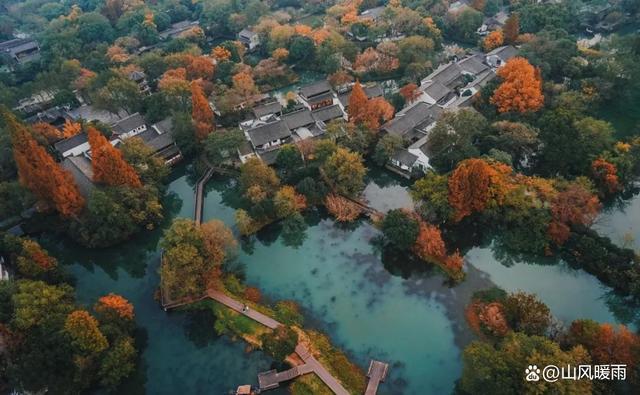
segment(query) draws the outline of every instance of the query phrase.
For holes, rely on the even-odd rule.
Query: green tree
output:
[[[241,166],[241,173],[239,179],[239,184],[241,192],[246,195],[251,193],[250,189],[253,187],[254,189],[259,188],[261,192],[266,194],[268,196],[273,196],[279,187],[280,185],[280,181],[274,170],[259,159],[257,158],[251,158]]]
[[[93,101],[95,106],[113,113],[117,113],[122,109],[130,113],[139,112],[142,101],[142,97],[138,85],[134,82],[123,76],[114,76],[108,80],[105,86],[96,91],[92,96]]]
[[[15,311],[12,323],[18,330],[28,330],[35,326],[42,325],[47,322],[51,321],[58,322],[63,322],[67,315],[73,308],[73,290],[69,285],[63,284],[56,286],[47,284],[41,281],[20,280],[17,284],[17,289],[12,299]]]
[[[99,353],[105,350],[108,346],[107,340],[100,330],[98,325],[98,321],[86,311],[82,310],[75,310],[67,316],[64,326],[64,330],[71,338],[71,343],[75,350],[82,355],[91,356]]]
[[[238,130],[221,130],[209,134],[205,142],[205,154],[210,162],[215,165],[220,165],[237,155],[237,151],[246,140],[242,132]]]
[[[427,148],[430,153],[430,162],[434,168],[442,172],[447,172],[453,170],[459,162],[465,159],[479,156],[480,153],[476,145],[479,139],[487,129],[487,123],[484,117],[475,111],[467,110],[461,110],[459,111],[445,113],[440,119],[432,130],[427,140]]]
[[[302,65],[313,65],[315,57],[315,45],[312,39],[308,37],[296,35],[292,39],[290,44],[288,48],[289,51],[288,62],[301,64]]]
[[[373,157],[374,161],[380,166],[384,166],[394,154],[395,152],[403,147],[403,141],[401,137],[396,135],[390,134],[386,134],[380,139],[376,145],[375,150]]]
[[[382,223],[382,230],[385,237],[389,242],[402,251],[407,251],[414,245],[419,233],[419,222],[401,209],[395,209],[390,211],[386,214]]]
[[[116,342],[106,353],[100,364],[98,372],[99,381],[101,385],[109,389],[113,389],[125,378],[132,374],[135,369],[135,359],[137,354],[132,337],[124,337]]]
[[[294,352],[298,341],[298,337],[297,332],[286,326],[282,325],[274,329],[273,333],[268,333],[261,335],[262,347],[264,351],[270,355],[277,361],[281,362],[285,360],[287,356]]]
[[[459,388],[466,393],[487,393],[499,395],[516,394],[530,394],[551,392],[564,393],[591,393],[592,382],[588,380],[559,380],[553,383],[549,383],[543,380],[533,382],[525,380],[525,371],[529,365],[543,366],[550,365],[560,366],[585,364],[589,364],[590,360],[588,353],[583,347],[579,346],[564,352],[557,344],[546,338],[538,336],[528,336],[523,333],[511,332],[494,348],[491,344],[477,341],[466,347],[463,353],[463,370]]]
[[[448,29],[448,33],[456,39],[467,42],[476,42],[476,31],[481,26],[483,19],[482,13],[472,8],[465,8],[462,12],[455,14],[450,14],[447,25]]]
[[[437,172],[430,171],[422,178],[416,181],[410,191],[412,197],[417,206],[417,210],[426,221],[432,223],[443,223],[450,219],[454,211],[449,204],[448,176],[435,173]]]
[[[321,168],[327,178],[331,182],[338,193],[353,197],[357,196],[364,189],[364,178],[366,171],[360,154],[351,152],[343,148],[338,148],[326,161]]]
[[[304,166],[301,154],[297,147],[292,144],[287,144],[280,149],[276,158],[276,166],[281,170],[282,174],[286,176],[290,176],[297,170],[301,169]]]

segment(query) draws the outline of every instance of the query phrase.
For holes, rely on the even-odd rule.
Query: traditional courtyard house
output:
[[[285,114],[281,117],[291,132],[292,136],[297,140],[302,140],[322,134],[316,124],[316,121],[311,112],[308,108],[303,108],[303,109]]]
[[[346,115],[340,106],[336,104],[331,106],[323,107],[316,110],[312,111],[312,116],[316,121],[319,128],[324,132],[326,129],[326,124],[334,120],[341,119],[346,120]]]
[[[477,30],[477,35],[484,36],[493,31],[497,30],[502,29],[506,22],[509,16],[506,12],[501,11],[493,16],[487,17],[484,19],[483,23]]]
[[[145,131],[136,136],[142,139],[145,144],[154,150],[154,155],[163,159],[167,165],[171,166],[182,159],[182,154],[174,139],[172,134],[173,126],[173,122],[171,117],[170,117],[152,125]]]
[[[511,45],[507,45],[495,49],[486,54],[485,59],[486,64],[493,68],[498,68],[505,64],[508,60],[518,55],[518,49]]]
[[[275,101],[268,102],[255,107],[252,110],[254,115],[256,119],[262,121],[266,121],[272,117],[278,117],[282,115],[282,106],[277,100],[273,100]]]
[[[120,110],[118,113],[114,113],[96,108],[91,105],[83,105],[72,110],[68,111],[68,115],[74,120],[79,122],[79,121],[83,120],[87,122],[97,121],[109,125],[111,125],[128,116],[124,110]]]
[[[340,104],[328,81],[322,80],[312,84],[304,86],[299,89],[299,96],[303,105],[311,110],[315,110],[319,108],[336,104]]]
[[[260,38],[259,34],[247,28],[240,30],[237,36],[238,41],[240,41],[250,52],[256,49],[260,44]]]
[[[90,149],[86,133],[79,133],[79,134],[63,140],[56,142],[54,145],[55,150],[64,158],[82,155]]]
[[[112,138],[118,138],[122,140],[135,136],[147,130],[147,126],[145,121],[142,115],[138,113],[135,113],[118,121],[112,125],[113,134]]]
[[[13,62],[17,64],[23,64],[38,59],[40,55],[40,48],[36,40],[28,38],[17,38],[0,43],[0,54],[4,54]]]
[[[424,102],[417,102],[412,106],[404,109],[397,113],[395,118],[381,126],[381,132],[397,135],[401,137],[406,143],[412,143],[428,135],[429,131],[434,127],[436,122],[443,110],[439,107],[434,105],[430,105]]]
[[[31,115],[52,108],[55,97],[59,90],[55,89],[49,89],[47,90],[43,90],[33,94],[31,96],[20,99],[17,106],[13,108],[14,111],[19,112],[23,115]]]
[[[376,7],[362,11],[357,18],[361,21],[366,21],[375,22],[382,16],[384,12],[386,7],[384,6],[378,6],[380,7]]]
[[[163,40],[167,40],[167,39],[179,37],[183,33],[191,29],[199,26],[199,21],[190,21],[186,20],[188,21],[183,21],[172,24],[169,28],[159,33],[160,38]]]
[[[248,130],[244,133],[250,142],[254,151],[265,163],[270,164],[274,163],[279,149],[281,145],[292,141],[292,135],[291,131],[284,120],[278,120],[273,122],[267,123]]]

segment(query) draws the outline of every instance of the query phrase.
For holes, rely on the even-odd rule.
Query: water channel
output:
[[[598,321],[629,322],[629,315],[622,314],[609,290],[592,276],[562,264],[550,265],[540,261],[512,262],[505,267],[490,246],[473,248],[466,253],[467,280],[454,288],[448,287],[440,274],[427,266],[419,267],[402,257],[387,257],[375,246],[379,232],[366,221],[347,227],[337,225],[321,213],[314,211],[306,215],[308,227],[298,248],[283,238],[277,225],[261,231],[253,241],[242,246],[238,261],[248,283],[259,287],[268,299],[294,299],[304,308],[307,325],[327,332],[334,343],[344,348],[352,359],[365,369],[370,358],[388,361],[391,366],[390,376],[381,389],[380,394],[450,393],[461,372],[461,349],[473,339],[464,320],[463,310],[473,291],[495,285],[511,290],[521,290],[534,293],[549,306],[555,317],[564,322],[577,318],[591,318]],[[63,240],[45,237],[43,243],[77,278],[77,296],[82,303],[91,304],[98,297],[110,292],[122,294],[135,305],[138,325],[143,329],[145,346],[137,374],[121,392],[132,394],[223,394],[240,384],[255,383],[257,373],[270,368],[272,360],[261,352],[246,353],[245,344],[214,335],[212,318],[205,314],[165,313],[152,298],[158,282],[158,241],[173,217],[193,217],[193,180],[182,167],[176,171],[169,186],[166,221],[161,227],[115,248],[97,251],[85,250]],[[383,173],[373,173],[364,194],[381,211],[411,205],[405,182]],[[598,230],[623,243],[625,234],[630,233],[637,249],[640,231],[632,219],[640,216],[640,197],[636,197],[626,205],[606,211],[597,223]],[[232,179],[215,179],[208,185],[204,210],[205,220],[217,218],[232,226],[237,199]],[[286,393],[286,388],[273,393]]]

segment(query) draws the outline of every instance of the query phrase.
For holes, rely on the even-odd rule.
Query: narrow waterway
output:
[[[421,266],[408,261],[407,257],[387,256],[377,246],[378,231],[365,221],[345,228],[314,210],[306,216],[308,227],[295,243],[282,235],[277,225],[264,229],[250,244],[244,244],[239,257],[240,268],[245,272],[248,283],[258,286],[269,299],[292,298],[303,306],[308,325],[326,331],[335,343],[345,348],[353,359],[365,369],[370,358],[386,360],[391,364],[390,377],[381,388],[381,394],[449,393],[461,371],[460,355],[462,347],[473,339],[464,321],[463,310],[473,292],[496,284],[508,290],[521,290],[535,293],[549,306],[556,317],[565,322],[582,317],[611,322],[624,322],[629,320],[598,280],[584,272],[542,262],[510,262],[509,267],[502,264],[490,247],[473,248],[466,255],[468,276],[464,283],[451,289],[445,285],[443,277],[427,265]],[[214,335],[210,316],[163,312],[152,298],[158,282],[158,241],[164,229],[174,217],[193,217],[193,179],[179,170],[169,187],[167,222],[162,227],[115,248],[101,251],[87,251],[62,240],[47,237],[42,241],[60,261],[67,264],[77,279],[78,300],[88,304],[107,292],[120,293],[135,304],[138,325],[146,332],[146,342],[137,376],[128,383],[122,393],[176,394],[223,394],[241,384],[256,382],[256,373],[270,368],[272,361],[261,352],[245,353],[245,344]],[[381,210],[407,206],[410,202],[403,182],[384,173],[372,173],[366,192],[367,199]],[[204,213],[205,219],[217,218],[232,226],[234,210],[238,203],[232,179],[214,179],[208,187]],[[599,230],[609,232],[614,239],[620,236],[620,229],[628,229],[639,240],[638,228],[631,223],[640,208],[640,199],[636,196],[628,206],[603,213]]]

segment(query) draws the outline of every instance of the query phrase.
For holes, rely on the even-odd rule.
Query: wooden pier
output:
[[[307,364],[303,364],[281,372],[277,372],[275,369],[264,372],[258,374],[259,390],[264,391],[279,387],[280,383],[288,381],[305,374],[312,373],[314,368]]]
[[[375,395],[377,392],[379,384],[385,380],[388,370],[388,364],[380,361],[372,360],[370,363],[367,375],[369,379],[365,392],[365,395]]]

